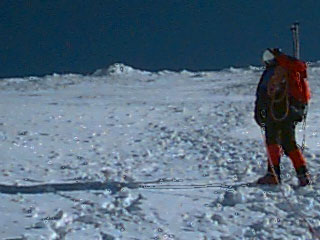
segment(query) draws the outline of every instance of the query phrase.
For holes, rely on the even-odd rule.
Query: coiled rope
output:
[[[268,85],[268,89],[267,90],[269,95],[271,99],[271,104],[270,108],[271,116],[275,121],[282,121],[287,118],[287,117],[289,113],[289,97],[288,90],[289,88],[288,83],[287,76],[285,73],[283,77],[281,80],[281,82],[276,80],[271,79],[271,81]],[[275,105],[280,103],[282,102],[285,101],[285,113],[280,118],[276,117],[275,110]],[[276,88],[280,88],[282,82],[285,82],[285,87],[282,91],[282,95],[281,93],[280,97],[276,98],[276,93],[278,89],[274,89]]]
[[[301,150],[302,154],[305,148],[306,136],[306,121],[308,109],[308,105],[306,105],[306,109],[305,114],[303,117],[302,129],[303,133],[303,137],[301,146],[299,146]]]

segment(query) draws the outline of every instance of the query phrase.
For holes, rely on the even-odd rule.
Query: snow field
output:
[[[47,76],[42,78],[4,79],[0,81],[1,108],[0,121],[0,147],[2,155],[2,164],[0,178],[2,184],[25,185],[62,182],[117,181],[129,182],[176,179],[168,184],[178,185],[205,184],[231,185],[252,182],[265,173],[266,155],[260,131],[253,119],[254,94],[262,69],[254,67],[243,69],[230,68],[222,71],[193,73],[188,71],[177,72],[165,71],[154,73],[137,70],[121,64],[116,64],[106,69],[99,70],[90,76],[72,74]],[[85,191],[27,195],[2,195],[0,238],[37,239],[237,239],[312,239],[311,234],[283,198],[279,187],[249,187],[241,186],[234,189],[215,187],[188,189],[125,189],[112,195],[109,191]],[[319,213],[320,207],[319,189],[316,185],[293,191],[291,184],[296,183],[295,173],[288,158],[282,159],[284,184],[282,188],[298,211],[306,216],[315,228],[320,231]],[[318,134],[319,117],[318,96],[320,67],[316,63],[310,64],[309,77],[313,95],[308,117],[307,130],[307,148],[305,153],[312,176],[318,179],[320,140]],[[298,143],[303,137],[298,125]]]

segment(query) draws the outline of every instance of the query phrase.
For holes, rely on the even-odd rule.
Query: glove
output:
[[[255,109],[254,118],[256,122],[260,127],[264,127],[266,122],[266,111],[263,109],[259,109],[256,107]]]

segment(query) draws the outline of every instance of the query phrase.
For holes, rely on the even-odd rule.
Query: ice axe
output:
[[[295,22],[291,25],[291,29],[293,38],[293,49],[294,57],[298,59],[300,58],[300,49],[299,32],[299,22]]]
[[[293,39],[293,49],[294,57],[298,59],[300,59],[300,47],[299,30],[299,22],[297,21],[292,24],[290,30],[291,28]],[[306,122],[306,118],[305,116],[303,122],[303,126],[302,128],[304,133],[301,147],[302,153],[305,147],[305,136]],[[308,110],[309,109],[306,109],[306,114]]]

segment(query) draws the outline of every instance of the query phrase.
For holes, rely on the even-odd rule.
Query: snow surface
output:
[[[163,179],[163,183],[156,185],[165,188],[165,184],[186,185],[184,189],[124,188],[113,194],[106,190],[91,190],[35,194],[1,194],[0,239],[202,239],[311,239],[312,237],[304,223],[297,217],[297,212],[304,215],[316,230],[320,231],[320,189],[317,185],[293,191],[292,184],[298,183],[290,160],[284,156],[282,162],[283,166],[284,182],[281,187],[296,209],[292,210],[282,195],[279,187],[250,187],[242,186],[232,189],[220,188],[213,185],[232,185],[254,181],[266,172],[266,155],[260,130],[253,120],[253,109],[257,84],[263,69],[258,67],[243,69],[232,68],[214,72],[164,71],[154,73],[138,70],[122,64],[114,64],[108,68],[99,70],[88,76],[73,74],[7,79],[0,80],[0,149],[2,157],[0,178],[1,184],[30,186],[45,183],[66,183],[100,181],[142,182]],[[320,120],[319,89],[320,63],[309,63],[309,80],[313,95],[309,110],[306,135],[307,147],[305,153],[313,179],[318,179],[320,148],[319,124]],[[298,142],[301,142],[303,133],[300,124],[297,128]],[[207,184],[208,187],[190,188],[191,184]]]

